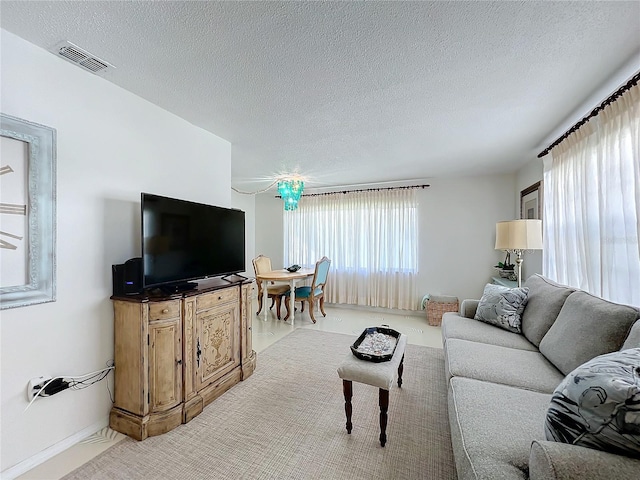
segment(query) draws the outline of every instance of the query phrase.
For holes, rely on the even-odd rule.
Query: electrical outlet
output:
[[[27,397],[29,402],[33,399],[36,394],[44,387],[46,383],[50,381],[53,377],[45,375],[46,376],[41,376],[33,378],[28,382],[27,391]]]

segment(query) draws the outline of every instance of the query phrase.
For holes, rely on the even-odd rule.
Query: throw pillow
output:
[[[487,284],[484,289],[483,295],[479,302],[474,319],[482,321],[515,333],[521,333],[521,316],[526,304],[528,289],[527,287],[515,288],[510,288],[498,285]]]
[[[593,358],[570,373],[554,391],[545,421],[545,433],[547,440],[571,444],[640,458],[640,347],[603,355]]]
[[[523,334],[530,342],[539,347],[542,340],[557,318],[559,313],[567,298],[575,289],[557,284],[542,276],[536,274],[527,279],[524,286],[529,288],[527,299],[527,305],[522,315],[522,328]]]
[[[539,350],[542,354],[548,360],[565,375],[594,357],[620,350],[633,324],[640,317],[640,312],[637,308],[611,302],[582,291],[577,291],[569,295],[555,321],[540,343]]]

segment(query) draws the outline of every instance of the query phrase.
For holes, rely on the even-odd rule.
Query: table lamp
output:
[[[516,255],[517,273],[517,285],[521,288],[521,267],[523,260],[522,256],[526,250],[540,250],[543,248],[542,239],[542,221],[535,219],[522,219],[520,220],[505,221],[496,223],[496,237],[495,250],[503,250]]]

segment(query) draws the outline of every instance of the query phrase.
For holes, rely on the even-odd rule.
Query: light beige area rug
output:
[[[378,388],[353,382],[353,432],[348,436],[345,427],[344,400],[341,381],[335,371],[357,337],[348,335],[298,329],[260,353],[255,373],[206,407],[200,415],[168,433],[139,442],[127,438],[68,475],[64,480],[87,479],[338,479],[455,479],[455,473],[446,408],[446,386],[442,350],[412,345],[407,345],[402,389],[394,386],[390,392],[387,444],[383,449],[379,443]]]

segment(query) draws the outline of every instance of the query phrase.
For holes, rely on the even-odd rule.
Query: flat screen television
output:
[[[208,205],[150,194],[142,192],[141,196],[143,288],[164,286],[184,289],[190,287],[189,281],[218,276],[231,275],[245,270],[245,213],[239,210]]]

